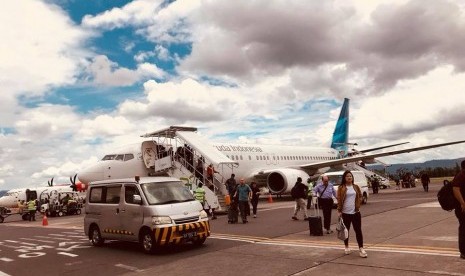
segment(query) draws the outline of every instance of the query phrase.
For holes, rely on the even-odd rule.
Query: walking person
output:
[[[234,196],[236,198],[238,198],[238,203],[241,217],[244,224],[248,222],[247,219],[247,205],[249,205],[249,199],[250,199],[252,195],[252,191],[250,187],[246,184],[244,179],[240,179],[240,185],[237,186],[236,192]]]
[[[307,189],[308,187],[307,196],[307,209],[310,209],[312,204],[313,192],[314,183],[312,182],[310,178],[308,178],[307,181]]]
[[[201,183],[203,184],[204,182],[204,165],[201,159],[199,158],[195,169],[195,173],[196,183],[200,182]]]
[[[368,256],[363,246],[363,237],[361,225],[361,219],[360,208],[362,201],[362,195],[361,190],[359,186],[353,183],[354,179],[353,175],[350,171],[346,170],[343,175],[341,184],[338,189],[337,195],[338,203],[337,209],[339,217],[342,217],[343,223],[349,231],[352,223],[356,235],[356,239],[359,247],[359,253],[360,257],[365,258]],[[349,237],[344,241],[345,247],[345,254],[350,254],[349,243]]]
[[[429,187],[430,179],[427,173],[425,171],[423,174],[422,172],[421,178],[420,176],[422,184],[425,192],[428,192],[429,191]]]
[[[213,192],[214,190],[214,173],[218,173],[218,171],[216,171],[212,163],[207,167],[206,172],[207,170],[207,180],[209,181],[208,186]]]
[[[230,178],[226,180],[225,184],[229,194],[232,197],[236,191],[237,183],[235,179],[235,174],[231,174],[231,176]]]
[[[292,217],[293,220],[298,220],[297,215],[300,210],[302,210],[304,214],[304,220],[308,220],[308,216],[306,207],[307,191],[308,189],[306,185],[302,183],[302,178],[298,177],[294,187],[292,189],[295,191],[291,191],[291,194],[295,200],[295,208],[294,213]]]
[[[254,218],[258,217],[257,216],[257,207],[260,194],[260,189],[257,187],[256,182],[251,182],[252,199],[251,200],[253,215]]]
[[[314,196],[317,196],[317,200],[318,208],[321,208],[323,212],[323,224],[327,234],[333,233],[333,230],[330,229],[331,219],[331,214],[334,202],[333,197],[336,197],[336,192],[332,183],[329,183],[329,179],[327,175],[322,175],[322,183],[320,183],[314,188],[313,193]]]
[[[458,239],[460,255],[460,258],[465,259],[465,159],[461,163],[461,170],[454,178],[452,182],[453,190],[454,195],[460,205],[455,208],[455,214],[459,222],[458,235]]]

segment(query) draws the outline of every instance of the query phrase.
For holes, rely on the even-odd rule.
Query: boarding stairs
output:
[[[346,165],[346,169],[353,170],[362,171],[368,179],[370,179],[374,176],[380,179],[381,183],[385,184],[388,188],[390,186],[389,182],[389,178],[379,174],[373,171],[367,169],[355,163],[350,163]]]
[[[195,128],[180,127],[172,126],[173,127],[144,135],[141,137],[152,137],[153,141],[144,141],[142,144],[142,157],[150,175],[155,176],[169,176],[181,179],[192,191],[196,189],[198,183],[203,180],[196,177],[195,168],[199,161],[203,163],[203,169],[202,171],[205,191],[208,204],[217,211],[225,211],[226,209],[224,198],[228,194],[224,184],[229,175],[225,178],[225,172],[232,172],[233,168],[237,167],[237,163],[231,160],[218,150],[209,142],[197,134]],[[213,181],[213,191],[206,187],[211,186],[206,174],[206,165],[213,164],[217,173],[214,174]]]

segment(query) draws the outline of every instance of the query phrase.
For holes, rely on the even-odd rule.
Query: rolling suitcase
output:
[[[322,219],[319,213],[319,206],[316,206],[315,211],[315,216],[309,216],[308,220],[309,224],[309,229],[311,237],[312,236],[322,236],[323,234]]]

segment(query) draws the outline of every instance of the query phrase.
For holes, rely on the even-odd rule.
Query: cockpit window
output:
[[[117,155],[105,155],[102,159],[102,161],[109,160],[114,160],[116,156]]]
[[[128,161],[129,160],[134,159],[134,155],[132,154],[125,154],[124,157],[124,161]]]
[[[115,160],[118,160],[123,161],[124,159],[124,155],[120,154],[121,155],[117,155],[115,158]]]

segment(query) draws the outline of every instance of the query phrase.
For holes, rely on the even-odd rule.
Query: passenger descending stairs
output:
[[[167,170],[167,174],[172,177],[180,179],[185,182],[186,186],[188,186],[193,192],[197,188],[197,184],[199,181],[192,172],[185,167],[182,163],[176,160],[173,160],[173,166]],[[211,208],[215,208],[215,212],[219,213],[223,212],[228,209],[225,203],[223,192],[226,190],[222,191],[217,187],[221,184],[223,186],[220,181],[215,178],[214,184],[216,188],[214,192],[204,186],[206,193],[206,197],[207,201],[211,207]]]

